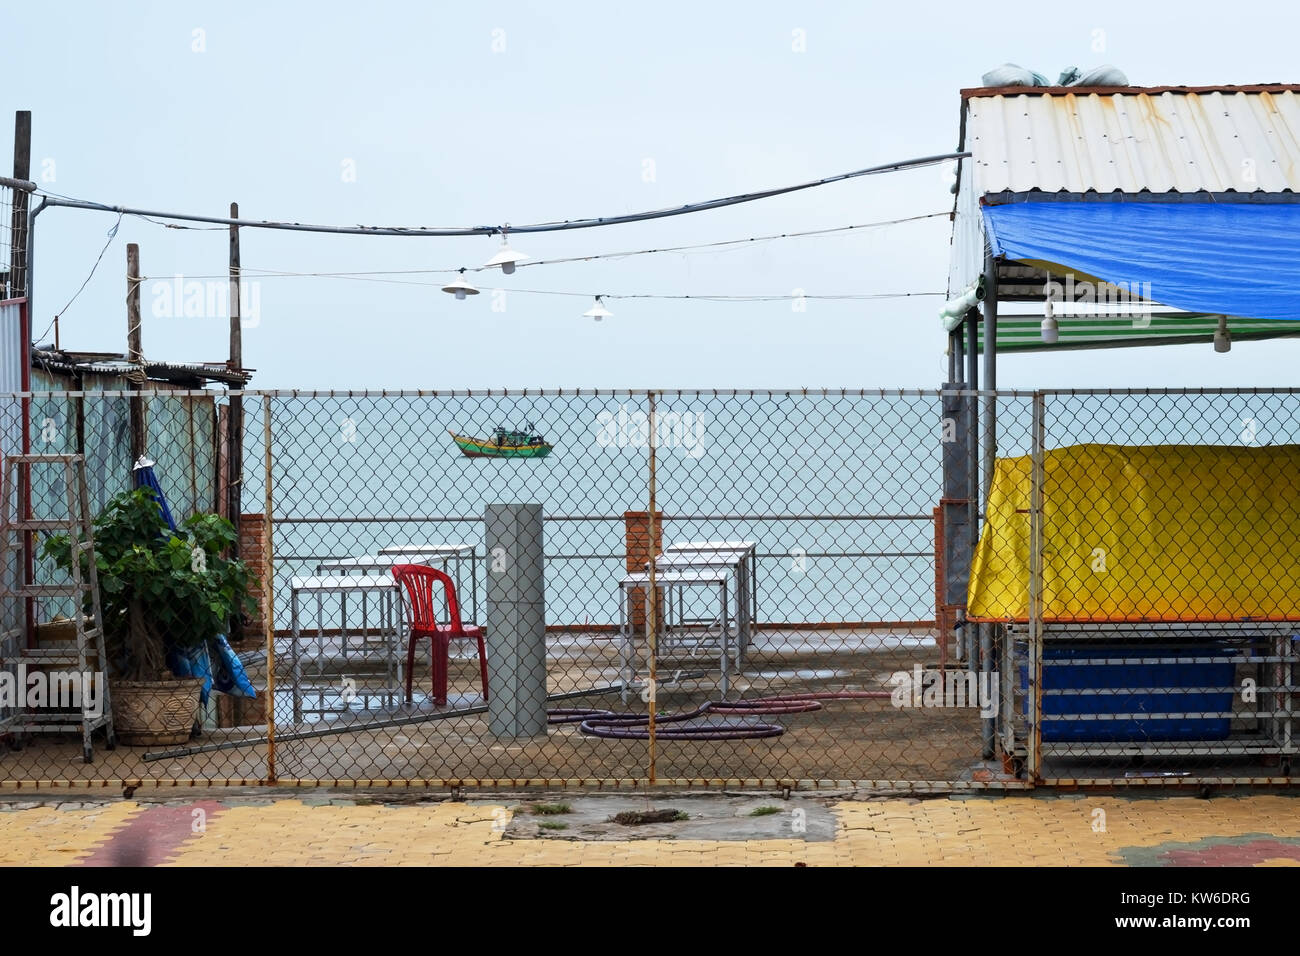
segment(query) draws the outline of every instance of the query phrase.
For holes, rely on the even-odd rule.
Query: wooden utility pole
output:
[[[230,397],[227,425],[226,472],[226,512],[237,532],[231,556],[237,560],[240,556],[239,532],[242,510],[242,479],[243,417],[242,395],[233,393]],[[232,223],[229,227],[229,366],[232,371],[242,371],[241,292],[239,227]],[[230,639],[236,641],[242,638],[241,618],[237,612],[230,624]],[[230,204],[230,219],[239,219],[238,203]]]
[[[27,268],[26,257],[29,193],[15,188],[12,192],[8,294],[0,281],[0,298],[17,298],[25,295],[27,289],[26,272]],[[13,178],[26,180],[30,178],[31,135],[31,111],[15,111]]]
[[[142,345],[140,294],[140,265],[138,244],[130,243],[127,247],[127,270],[128,282],[127,305],[127,361],[137,365],[138,376],[130,384],[129,391],[139,391],[143,382],[144,368]],[[146,437],[143,398],[132,397],[129,409],[131,452],[133,461],[145,454],[145,441]]]
[[[243,418],[242,395],[232,394],[229,401],[227,464],[227,513],[230,520],[237,525],[242,511],[242,460]],[[239,226],[232,224],[229,228],[229,368],[233,371],[242,370],[240,247]],[[230,217],[235,220],[240,216],[237,202],[230,205]]]

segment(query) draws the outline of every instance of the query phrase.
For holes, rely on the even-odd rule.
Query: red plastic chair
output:
[[[434,703],[441,706],[446,704],[449,660],[449,644],[452,639],[475,639],[477,644],[484,701],[488,700],[488,681],[484,640],[485,632],[482,627],[462,624],[453,581],[444,571],[422,565],[400,564],[392,568],[393,577],[404,587],[407,595],[409,635],[405,684],[406,702],[412,702],[412,682],[416,641],[421,638],[432,639],[432,672]],[[441,582],[447,605],[449,624],[437,624],[435,585]]]

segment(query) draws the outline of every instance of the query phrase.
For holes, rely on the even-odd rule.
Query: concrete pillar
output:
[[[494,504],[486,507],[486,613],[489,690],[488,712],[490,733],[497,737],[514,738],[544,736],[547,731],[544,589],[543,517],[541,504]]]

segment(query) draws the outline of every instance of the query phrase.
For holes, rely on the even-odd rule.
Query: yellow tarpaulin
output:
[[[1218,446],[1130,446],[1086,444],[1044,452],[1043,620],[1072,622],[1300,620],[1300,446],[1248,447]],[[979,544],[972,564],[967,617],[985,622],[1029,619],[1031,457],[997,459]]]

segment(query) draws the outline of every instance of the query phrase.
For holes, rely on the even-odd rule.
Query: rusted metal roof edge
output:
[[[1211,93],[1267,93],[1300,92],[1300,84],[1257,84],[1253,85],[1184,86],[1157,86],[1151,87],[1129,86],[1012,86],[963,88],[958,92],[962,100],[981,97],[1028,95],[1035,96],[1090,95],[1151,95],[1167,93],[1196,95]]]

